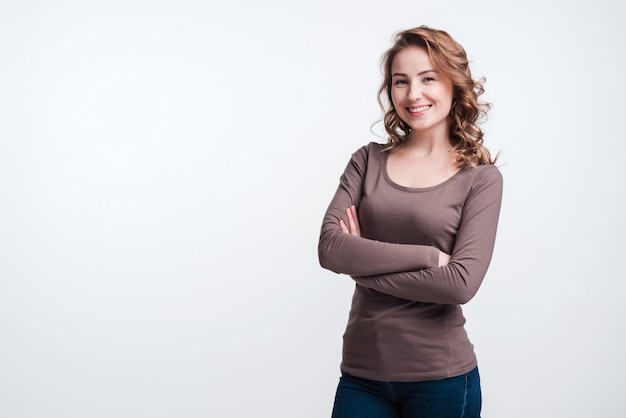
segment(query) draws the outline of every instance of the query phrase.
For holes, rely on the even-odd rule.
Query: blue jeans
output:
[[[470,372],[460,376],[444,379],[419,382],[388,382],[371,380],[355,377],[346,373],[342,374],[337,390],[332,414],[332,418],[479,418],[482,404],[479,373],[477,367]]]

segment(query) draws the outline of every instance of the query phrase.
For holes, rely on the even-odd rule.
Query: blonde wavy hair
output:
[[[411,129],[398,115],[393,105],[391,92],[392,86],[392,65],[397,54],[404,49],[411,46],[423,48],[427,51],[431,62],[437,71],[453,83],[453,99],[449,117],[449,135],[457,155],[456,160],[458,168],[487,164],[494,164],[497,157],[492,159],[489,151],[483,144],[483,132],[478,125],[485,120],[491,104],[479,102],[478,97],[484,93],[483,85],[485,79],[474,80],[471,74],[467,57],[464,48],[459,44],[445,31],[430,28],[425,25],[404,31],[395,34],[394,45],[382,56],[381,63],[384,78],[378,93],[378,100],[384,112],[383,123],[388,136],[387,151],[405,141]]]

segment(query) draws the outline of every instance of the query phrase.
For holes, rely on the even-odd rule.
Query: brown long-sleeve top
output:
[[[477,363],[473,348],[464,329],[465,320],[460,306],[472,298],[480,286],[492,256],[502,195],[502,178],[498,169],[491,164],[464,168],[443,183],[427,188],[410,188],[396,184],[388,177],[386,169],[387,155],[382,144],[371,143],[355,152],[341,177],[338,189],[328,208],[323,221],[318,249],[321,266],[336,272],[352,276],[356,284],[344,340],[341,370],[359,377],[385,381],[420,381],[446,378],[463,374],[473,369]],[[357,208],[361,229],[361,237],[343,233],[339,228],[339,219],[346,221],[345,209],[354,204]],[[447,266],[438,267],[439,250],[452,255]]]

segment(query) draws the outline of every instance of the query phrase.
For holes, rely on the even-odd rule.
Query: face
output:
[[[451,81],[435,70],[425,49],[413,46],[404,49],[395,56],[392,65],[392,85],[391,89],[393,105],[399,117],[411,127],[411,135],[421,134],[448,135],[448,116],[451,108],[453,96],[453,86]]]

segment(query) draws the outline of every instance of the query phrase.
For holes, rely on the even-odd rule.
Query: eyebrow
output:
[[[436,73],[437,71],[433,69],[429,69],[429,70],[422,71],[417,74],[419,76],[423,75],[423,74],[431,72],[435,72]],[[392,77],[397,76],[402,76],[406,77],[407,75],[403,73],[394,73],[393,72]]]

